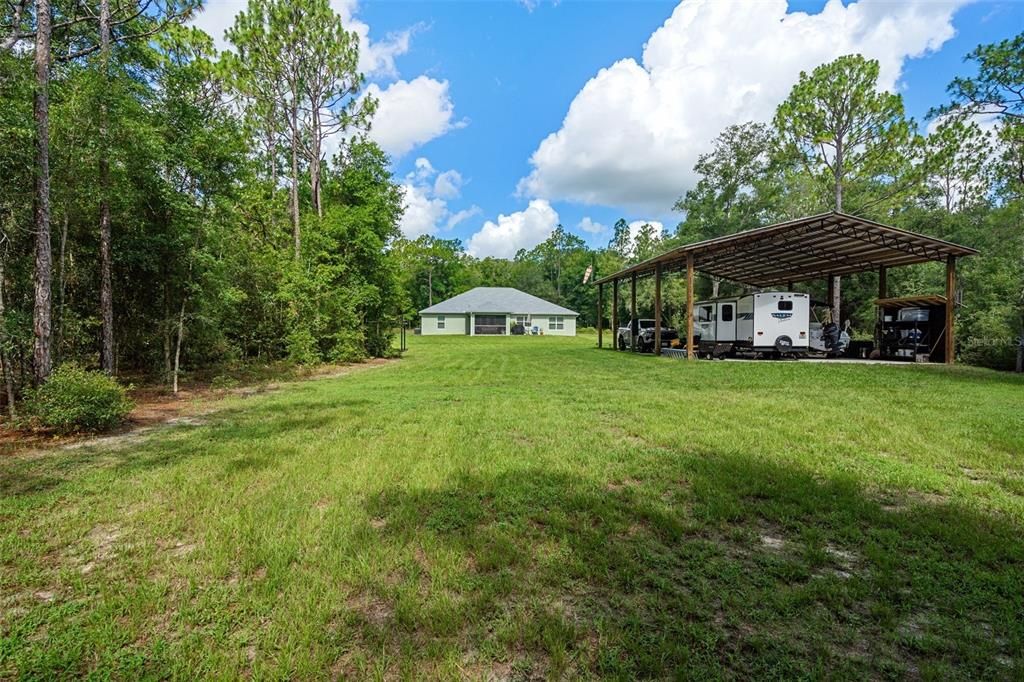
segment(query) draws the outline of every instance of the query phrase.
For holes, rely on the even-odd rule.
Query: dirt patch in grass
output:
[[[339,378],[353,373],[381,367],[398,361],[390,358],[375,358],[359,364],[339,366],[329,365],[305,372],[299,378],[234,388],[215,388],[207,384],[198,384],[183,388],[175,395],[164,386],[146,386],[131,390],[131,396],[136,405],[126,422],[114,432],[105,435],[85,434],[58,435],[44,430],[21,430],[0,427],[0,455],[44,456],[56,448],[67,450],[97,446],[110,449],[115,449],[134,444],[161,428],[172,426],[198,427],[206,423],[206,417],[220,410],[222,400],[231,397],[248,397],[279,390],[287,385],[302,381]]]
[[[630,488],[635,488],[641,485],[642,482],[634,478],[627,477],[627,478],[617,481],[609,482],[606,486],[606,490],[610,492],[618,492]]]
[[[950,496],[939,493],[909,490],[897,495],[886,495],[880,500],[882,510],[891,513],[899,513],[907,511],[915,506],[941,506],[950,503]]]
[[[346,605],[348,609],[356,614],[360,619],[369,624],[378,627],[382,627],[387,623],[391,621],[394,615],[394,609],[391,604],[380,598],[366,593],[358,593],[347,600]]]

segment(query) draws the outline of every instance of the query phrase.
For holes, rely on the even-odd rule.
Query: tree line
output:
[[[1024,100],[1024,36],[973,50],[968,59],[972,76],[955,78],[925,126],[906,117],[900,95],[878,90],[878,64],[853,54],[802,75],[773,119],[727,127],[695,165],[699,182],[675,203],[682,220],[663,235],[647,224],[632,234],[626,220],[617,221],[606,247],[593,248],[561,226],[539,245],[508,259],[470,257],[459,242],[430,236],[404,240],[398,230],[404,200],[387,155],[367,137],[377,108],[358,69],[358,40],[325,0],[251,0],[226,34],[231,49],[219,53],[210,37],[188,25],[200,0],[2,0],[0,9],[0,400],[12,416],[19,400],[63,362],[98,368],[110,375],[162,381],[175,389],[182,370],[244,363],[345,361],[390,354],[396,320],[474,286],[513,286],[579,311],[581,327],[598,325],[596,288],[582,279],[589,266],[599,277],[677,245],[833,208],[977,247],[983,255],[963,261],[958,320],[961,358],[992,367],[1012,367],[1015,337],[1024,333]],[[832,303],[838,316],[870,336],[874,275],[845,277]],[[925,265],[891,272],[893,294],[942,290],[941,269]],[[683,282],[671,277],[664,290],[666,319],[682,325]],[[737,284],[701,278],[699,295],[737,291]],[[650,283],[641,285],[641,314],[651,315]],[[826,294],[824,282],[807,286],[818,299]],[[600,322],[611,319],[608,300]]]
[[[598,325],[596,288],[582,284],[588,265],[604,276],[674,246],[725,235],[771,223],[834,209],[980,249],[981,256],[964,259],[959,270],[963,301],[956,316],[961,360],[1002,369],[1013,368],[1018,361],[1018,340],[1024,332],[1024,33],[1014,38],[975,49],[965,59],[975,76],[953,78],[948,88],[949,100],[932,108],[924,125],[906,116],[901,95],[879,89],[879,64],[859,55],[847,55],[802,74],[770,121],[749,121],[725,128],[693,168],[700,180],[673,205],[683,217],[672,233],[660,235],[648,226],[631,238],[625,219],[617,222],[607,247],[592,248],[560,226],[542,245],[519,252],[512,261],[468,256],[459,241],[425,237],[396,243],[404,284],[414,311],[479,284],[512,286],[577,310],[581,327]],[[865,273],[834,282],[832,300],[826,301],[827,282],[803,283],[797,286],[828,306],[833,320],[850,320],[856,333],[870,339],[873,331],[878,274]],[[887,278],[891,296],[944,291],[944,267],[927,264],[894,269]],[[672,324],[683,325],[685,289],[679,278],[667,278],[665,285],[663,314]],[[699,276],[697,296],[741,293],[746,287]],[[643,281],[638,290],[639,314],[652,316],[653,285]],[[609,324],[611,304],[607,297],[600,323]],[[618,319],[628,316],[623,295]]]
[[[73,362],[114,374],[161,379],[176,389],[180,367],[288,359],[298,362],[346,361],[390,352],[393,321],[404,308],[404,295],[388,245],[397,237],[403,196],[390,171],[390,158],[366,136],[377,104],[364,91],[365,78],[358,70],[358,40],[325,0],[251,0],[226,35],[231,49],[219,54],[209,36],[187,24],[200,0],[6,0],[0,4],[0,348],[5,403],[11,411],[24,391],[44,382],[58,363]],[[326,145],[331,139],[338,151],[328,156]]]

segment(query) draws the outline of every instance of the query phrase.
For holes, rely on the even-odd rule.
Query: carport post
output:
[[[836,310],[833,305],[836,279],[831,273],[827,275],[827,289],[826,296],[827,304],[832,322],[839,325],[838,315]]]
[[[603,284],[598,284],[597,309],[597,342],[598,348],[603,348]]]
[[[947,258],[946,298],[945,341],[945,364],[954,364],[955,345],[954,332],[955,303],[956,287],[956,257],[950,254]]]
[[[631,311],[630,334],[630,352],[636,352],[636,337],[638,330],[636,298],[636,293],[637,275],[634,271],[631,276]]]
[[[661,313],[661,285],[662,267],[659,261],[655,266],[655,286],[654,309],[655,328],[654,335],[654,352],[656,356],[661,356]]]
[[[694,359],[694,264],[692,252],[688,252],[686,257],[687,279],[687,313],[686,328],[687,338],[686,342],[687,356],[688,361]]]
[[[875,349],[880,351],[882,343],[882,330],[884,323],[884,310],[880,305],[876,311],[876,325],[874,339],[874,345]],[[879,266],[878,281],[878,299],[883,299],[887,298],[887,269],[885,265]]]
[[[618,327],[619,291],[619,279],[617,278],[613,280],[613,303],[611,317],[611,330],[614,350],[618,350]]]

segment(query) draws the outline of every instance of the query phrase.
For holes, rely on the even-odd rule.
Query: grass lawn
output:
[[[771,363],[685,362],[597,350],[590,338],[414,338],[404,360],[335,379],[311,381],[263,395],[232,399],[200,425],[179,425],[134,440],[0,459],[0,678],[104,677],[417,678],[511,679],[569,677],[1021,679],[1024,665],[1024,380],[969,368]]]

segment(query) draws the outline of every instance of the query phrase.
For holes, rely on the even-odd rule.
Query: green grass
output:
[[[772,363],[685,362],[596,350],[592,338],[415,338],[405,359],[390,365],[230,402],[203,425],[170,427],[143,440],[0,459],[0,678],[107,677],[401,678],[672,677],[695,678],[1022,678],[1024,672],[1024,382],[1016,377],[963,368]]]

